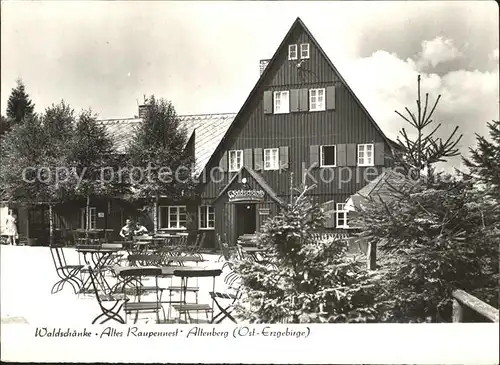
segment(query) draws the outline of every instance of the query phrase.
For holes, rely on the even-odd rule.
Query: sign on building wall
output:
[[[229,190],[228,193],[229,202],[248,201],[263,201],[265,195],[264,191],[260,190]]]
[[[268,208],[262,208],[260,209],[259,210],[259,215],[269,215],[270,213],[270,209]]]

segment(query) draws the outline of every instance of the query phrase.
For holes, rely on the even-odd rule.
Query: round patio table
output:
[[[101,280],[99,284],[103,284],[107,289],[111,289],[105,278],[104,272],[105,268],[109,265],[112,259],[114,254],[118,253],[122,248],[117,245],[105,247],[94,245],[86,245],[86,247],[77,247],[76,251],[83,255],[84,261],[87,265],[91,265],[92,269],[96,274],[96,277]],[[91,284],[89,275],[85,281],[82,287],[81,292],[89,292]],[[90,256],[90,259],[87,257]]]

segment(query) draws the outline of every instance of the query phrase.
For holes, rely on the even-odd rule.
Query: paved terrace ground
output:
[[[0,254],[1,260],[1,323],[28,323],[32,325],[89,325],[96,316],[100,313],[100,309],[93,295],[85,294],[75,295],[70,285],[65,285],[64,289],[58,293],[51,294],[52,285],[58,280],[48,247],[12,246],[2,245]],[[200,288],[199,303],[211,303],[208,292],[212,290],[212,278],[200,278],[198,284]],[[218,261],[219,255],[203,254],[205,262],[198,264],[212,268],[221,268],[223,263]],[[68,264],[78,264],[78,254],[74,248],[64,248]],[[227,272],[226,269],[216,282],[216,291],[225,291],[224,276]],[[154,323],[154,315],[140,315],[138,324]],[[171,278],[162,278],[160,284],[162,286],[168,286]],[[180,285],[180,279],[174,278],[173,285]],[[129,317],[128,323],[133,323],[133,317]],[[200,318],[205,318],[204,314],[200,313]],[[169,295],[165,292],[164,299]]]

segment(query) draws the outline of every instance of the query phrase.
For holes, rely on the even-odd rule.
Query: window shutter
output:
[[[347,144],[346,147],[346,166],[357,166],[357,145],[355,144]]]
[[[326,217],[324,225],[325,228],[335,228],[336,224],[336,212],[333,210],[326,212]]]
[[[375,143],[374,146],[374,165],[377,166],[384,166],[385,164],[385,152],[384,147],[385,149],[385,143],[381,142],[382,143]]]
[[[340,144],[336,146],[337,154],[337,166],[346,166],[347,163],[346,158],[347,158],[346,153],[346,144]]]
[[[311,146],[310,147],[310,167],[318,167],[319,165],[319,146],[317,145],[313,145]]]
[[[297,112],[300,110],[299,107],[299,90],[297,89],[294,89],[290,90],[290,112]]]
[[[302,111],[308,111],[309,109],[309,93],[307,88],[304,88],[299,90],[299,110]]]
[[[224,172],[228,171],[228,155],[226,150],[223,155],[220,161],[219,167],[222,172]]]
[[[252,149],[244,149],[243,156],[243,164],[244,166],[249,168],[253,168],[252,163],[253,152]]]
[[[335,86],[328,86],[326,89],[326,104],[327,110],[334,110],[335,108],[335,101],[336,97],[335,95],[336,93]]]
[[[262,148],[255,148],[254,151],[254,169],[255,171],[259,171],[263,170],[263,153]]]
[[[279,158],[280,168],[287,169],[289,168],[289,161],[288,146],[283,146],[279,147]]]
[[[273,113],[273,95],[272,91],[266,91],[265,90],[263,99],[264,109],[264,114],[269,114]]]

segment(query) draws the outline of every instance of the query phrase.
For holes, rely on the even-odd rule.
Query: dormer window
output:
[[[298,44],[290,44],[288,48],[288,59],[291,60],[296,60],[298,57],[297,52],[298,54],[297,45]]]
[[[310,55],[309,48],[309,43],[305,43],[300,45],[300,58],[303,59],[309,59],[309,53]]]

